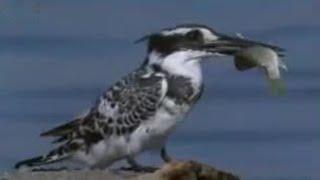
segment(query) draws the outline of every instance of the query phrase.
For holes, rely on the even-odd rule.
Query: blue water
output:
[[[44,153],[50,149],[50,140],[38,137],[41,132],[71,119],[85,110],[106,87],[137,66],[143,61],[145,51],[144,44],[133,45],[133,41],[144,32],[149,32],[161,27],[178,22],[195,21],[219,27],[230,32],[239,31],[252,38],[275,43],[287,49],[287,57],[284,59],[290,71],[283,73],[286,86],[286,94],[282,96],[272,96],[264,76],[258,71],[239,72],[234,69],[232,58],[220,58],[204,64],[205,93],[190,115],[168,142],[169,153],[180,159],[194,159],[210,163],[218,168],[235,172],[245,179],[260,180],[294,179],[299,180],[320,179],[319,169],[320,165],[320,62],[318,58],[320,43],[320,25],[316,19],[318,11],[314,11],[312,3],[316,6],[318,2],[308,1],[283,1],[262,6],[251,1],[244,1],[231,7],[234,1],[206,3],[202,5],[190,3],[178,13],[160,14],[161,10],[173,11],[172,6],[180,3],[155,4],[144,2],[142,6],[133,4],[123,7],[114,2],[110,4],[117,4],[113,9],[104,4],[94,3],[87,6],[83,2],[71,10],[70,3],[56,2],[56,4],[44,3],[44,10],[37,14],[28,10],[28,2],[23,6],[17,2],[10,4],[9,9],[2,8],[1,20],[5,27],[0,32],[0,171],[10,169],[15,162],[24,158]],[[158,154],[147,155],[140,157],[146,163],[159,163]],[[149,18],[151,11],[141,11],[153,7],[153,13],[158,14],[156,23]],[[242,20],[251,17],[254,12],[257,17],[241,24]],[[101,18],[107,9],[110,16]],[[90,15],[83,17],[84,9]],[[274,12],[266,16],[262,12],[270,12]],[[122,23],[112,21],[120,18]],[[207,17],[212,17],[215,21],[209,21]],[[288,12],[301,12],[292,15]],[[222,16],[229,13],[230,16]]]
[[[320,93],[319,72],[314,66],[301,69],[288,57],[287,63],[290,69],[289,73],[284,73],[287,91],[285,96],[275,97],[270,94],[264,77],[257,71],[241,73],[234,70],[230,58],[222,62],[209,62],[205,68],[206,89],[201,102],[196,107],[191,114],[170,140],[168,147],[170,152],[180,159],[195,159],[210,163],[222,169],[231,170],[249,179],[301,179],[320,178],[319,173],[320,160],[319,101]],[[45,152],[51,148],[49,141],[38,137],[40,132],[71,119],[74,116],[89,107],[102,90],[127,71],[135,64],[139,64],[139,58],[129,59],[130,51],[137,51],[134,47],[128,48],[129,55],[120,55],[109,58],[97,57],[93,59],[82,59],[78,61],[76,56],[69,60],[68,55],[77,56],[77,52],[83,51],[82,47],[72,47],[67,55],[59,55],[60,52],[52,52],[51,47],[58,43],[45,42],[41,47],[49,52],[32,52],[40,47],[41,41],[29,47],[25,47],[24,51],[20,50],[2,55],[4,63],[5,86],[1,86],[0,119],[1,123],[0,130],[1,151],[0,149],[0,170],[10,169],[15,161]],[[97,55],[97,48],[87,52],[89,58],[91,54]],[[114,51],[119,51],[124,49],[114,47]],[[64,49],[65,44],[61,43],[59,48]],[[91,46],[106,46],[99,43]],[[157,159],[158,155],[153,154],[152,158]],[[59,58],[50,55],[57,53]],[[14,44],[6,48],[15,48]],[[108,56],[108,52],[100,56]]]

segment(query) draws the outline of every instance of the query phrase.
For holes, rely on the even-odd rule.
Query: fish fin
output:
[[[284,81],[281,79],[269,79],[269,82],[272,95],[279,96],[284,95],[286,91]]]
[[[283,61],[284,60],[279,59],[279,67],[285,70],[286,71],[288,71],[288,69],[286,65]]]

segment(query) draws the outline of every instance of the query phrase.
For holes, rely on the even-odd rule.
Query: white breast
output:
[[[157,111],[154,117],[144,123],[132,134],[129,147],[129,154],[137,154],[145,150],[152,149],[160,149],[164,144],[170,134],[174,131],[177,126],[184,118],[190,109],[190,106],[184,105],[179,106],[174,103],[171,99],[165,98],[161,106]]]

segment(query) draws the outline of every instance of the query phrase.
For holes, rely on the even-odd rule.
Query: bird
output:
[[[202,69],[201,65],[204,59],[211,59],[223,55],[235,55],[238,51],[251,46],[257,45],[270,48],[280,53],[283,48],[221,33],[208,26],[200,24],[181,24],[147,34],[135,42],[147,44],[146,55],[140,66],[120,79],[102,93],[87,113],[68,122],[41,134],[42,137],[54,137],[55,147],[46,154],[18,162],[14,168],[19,168],[24,166],[31,167],[37,167],[62,161],[73,160],[83,163],[90,168],[104,169],[121,160],[126,160],[130,166],[128,169],[139,171],[151,171],[149,167],[140,164],[134,159],[140,154],[146,151],[158,150],[164,162],[170,162],[175,159],[167,153],[166,144],[169,137],[182,122],[200,98],[204,89]],[[250,64],[242,63],[241,66],[251,68]]]

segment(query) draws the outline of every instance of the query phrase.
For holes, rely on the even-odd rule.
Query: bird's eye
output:
[[[198,30],[193,30],[189,32],[186,34],[186,37],[192,40],[198,40],[202,39],[202,33]]]

